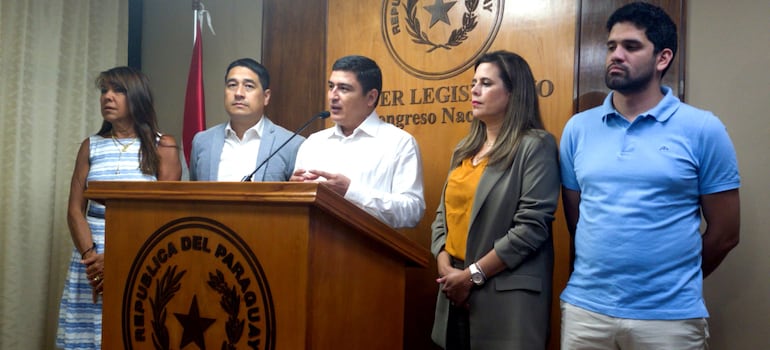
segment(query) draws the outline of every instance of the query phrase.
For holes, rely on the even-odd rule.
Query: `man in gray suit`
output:
[[[220,124],[196,134],[193,141],[190,163],[190,179],[194,181],[239,181],[258,167],[266,158],[291,137],[293,133],[271,122],[264,114],[264,109],[270,101],[269,74],[264,66],[250,58],[243,58],[234,61],[227,67],[225,79],[225,108],[229,116],[229,122]],[[256,171],[252,179],[256,181],[287,181],[292,174],[298,148],[305,139],[299,135],[288,143]]]

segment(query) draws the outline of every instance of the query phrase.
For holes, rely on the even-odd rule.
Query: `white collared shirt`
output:
[[[415,138],[405,131],[380,120],[374,111],[348,136],[344,136],[339,127],[335,126],[312,134],[300,147],[295,164],[295,169],[318,170],[342,174],[350,179],[350,185],[344,197],[350,201],[394,228],[415,227],[424,214],[425,206],[423,191],[422,164],[419,150]]]
[[[264,126],[263,117],[253,126],[245,131],[242,139],[239,139],[236,133],[231,127],[229,121],[225,129],[225,140],[220,158],[217,181],[241,181],[243,177],[252,172],[256,166],[257,158]]]

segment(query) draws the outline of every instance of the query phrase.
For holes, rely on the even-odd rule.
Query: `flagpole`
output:
[[[182,133],[182,147],[185,158],[189,165],[191,159],[192,141],[196,133],[205,130],[206,125],[205,120],[205,101],[203,88],[202,53],[202,33],[200,39],[197,33],[201,33],[202,15],[207,13],[200,0],[193,0],[192,4],[194,12],[194,35],[192,52],[185,96]]]
[[[200,15],[199,11],[202,10],[202,5],[200,0],[192,0],[192,7],[194,16],[193,25],[193,43],[194,43],[197,37],[197,32],[199,16]]]

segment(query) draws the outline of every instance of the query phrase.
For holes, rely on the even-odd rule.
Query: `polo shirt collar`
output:
[[[642,116],[650,116],[654,118],[659,122],[664,122],[670,118],[676,111],[681,103],[681,102],[677,97],[673,95],[671,87],[665,86],[661,86],[661,91],[664,95],[663,99],[655,106],[646,112],[639,114]],[[612,97],[615,92],[611,91],[605,99],[601,107],[603,111],[602,117],[605,122],[612,116],[622,117],[620,113],[617,112],[612,103]]]

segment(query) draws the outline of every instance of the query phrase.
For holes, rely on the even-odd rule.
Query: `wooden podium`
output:
[[[430,252],[323,186],[311,183],[140,182],[91,182],[85,197],[106,203],[105,287],[103,297],[103,349],[388,349],[402,349],[404,329],[405,266],[428,266]]]

